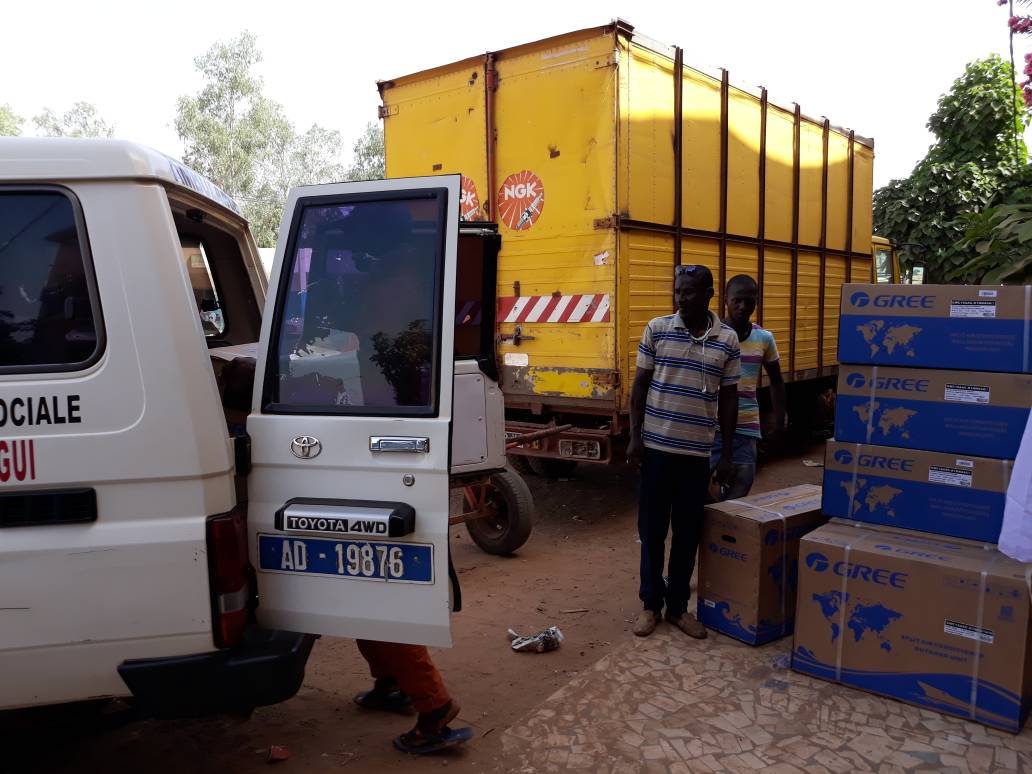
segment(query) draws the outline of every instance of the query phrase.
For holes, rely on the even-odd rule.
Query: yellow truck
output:
[[[552,427],[563,431],[515,448],[539,472],[560,473],[578,461],[608,462],[625,430],[637,343],[647,320],[672,311],[672,276],[675,263],[706,263],[720,286],[735,273],[756,277],[762,289],[755,319],[776,335],[790,394],[790,420],[797,425],[813,420],[812,404],[833,385],[841,284],[877,280],[872,251],[873,141],[804,113],[798,105],[774,102],[765,90],[732,85],[726,70],[711,74],[685,64],[683,50],[647,39],[626,22],[618,21],[459,61],[379,83],[388,178],[462,172],[462,217],[497,222],[503,238],[497,271],[496,330],[508,429],[513,436]],[[459,298],[456,316],[480,322]]]

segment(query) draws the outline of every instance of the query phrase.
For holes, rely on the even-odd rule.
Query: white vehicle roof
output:
[[[149,179],[187,189],[221,207],[239,215],[240,211],[234,200],[214,183],[172,158],[145,146],[122,140],[76,138],[36,138],[0,137],[0,180],[7,182],[57,182],[74,180],[129,179]]]

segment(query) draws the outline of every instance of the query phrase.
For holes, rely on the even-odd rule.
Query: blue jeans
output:
[[[694,568],[701,531],[704,503],[709,477],[708,458],[666,452],[645,448],[642,458],[638,526],[641,549],[639,596],[645,609],[660,613],[665,605],[669,616],[678,617],[686,612],[690,594],[690,583]],[[663,578],[665,543],[668,530],[672,536],[666,584]]]
[[[747,436],[735,433],[732,444],[732,462],[734,467],[735,475],[733,482],[722,494],[722,500],[736,499],[747,496],[755,480],[757,453],[757,441],[755,437]],[[722,455],[722,445],[721,434],[717,432],[710,458],[710,471],[715,468]]]

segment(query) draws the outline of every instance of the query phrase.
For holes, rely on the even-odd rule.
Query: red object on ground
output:
[[[276,745],[270,745],[267,761],[269,763],[275,763],[285,761],[290,758],[290,753],[287,747]]]

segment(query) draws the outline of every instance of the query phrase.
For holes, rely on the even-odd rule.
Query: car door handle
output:
[[[369,446],[371,452],[393,452],[416,453],[428,453],[430,447],[429,438],[403,437],[370,437]]]

